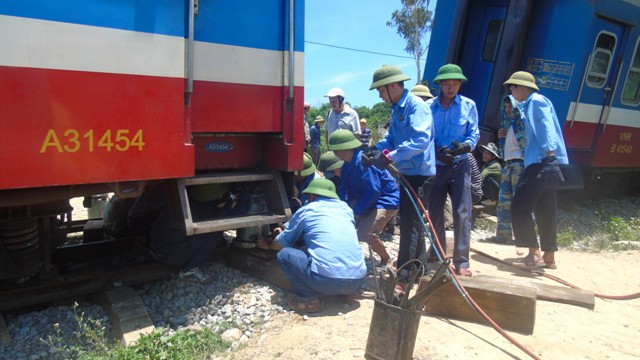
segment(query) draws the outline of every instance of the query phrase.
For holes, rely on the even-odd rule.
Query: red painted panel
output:
[[[597,124],[584,122],[574,121],[572,125],[570,121],[565,121],[563,132],[566,148],[585,149],[589,149],[592,147]]]
[[[563,135],[569,152],[570,152],[572,161],[589,167],[606,168],[640,168],[640,129],[634,128],[611,125],[607,125],[602,128],[605,130],[596,130],[598,124],[579,122],[574,122],[573,128],[569,129],[569,124],[566,123]],[[594,136],[596,137],[595,143]]]
[[[640,129],[613,125],[607,125],[599,136],[595,153],[592,165],[594,167],[611,167],[634,168],[640,168]]]
[[[303,103],[304,93],[302,87],[295,87],[294,92],[294,103],[285,104],[288,94],[288,88],[237,84],[197,82],[194,86],[191,117],[192,131],[196,133],[249,133],[254,134],[259,157],[264,161],[257,165],[284,171],[299,170],[302,166],[302,154],[304,150],[304,124]],[[208,166],[203,162],[205,158],[224,157],[225,155],[200,154],[203,150],[202,146],[197,146],[196,150],[197,168],[221,168],[208,162]],[[230,164],[236,168],[241,168],[247,159],[243,158],[248,154],[242,153],[243,159],[235,162],[219,159],[225,164]],[[253,147],[243,147],[247,151],[253,151]],[[260,135],[256,133],[269,133]]]
[[[284,104],[283,87],[196,81],[194,85],[194,91],[192,101],[192,132],[238,133],[253,132],[282,132],[282,115]],[[298,87],[295,94],[302,93],[302,88]],[[299,109],[302,113],[302,104]]]
[[[194,172],[193,147],[185,143],[184,80],[170,78],[9,67],[0,67],[0,189],[167,178],[191,176]]]

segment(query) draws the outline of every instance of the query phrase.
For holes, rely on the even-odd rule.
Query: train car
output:
[[[165,0],[83,1],[9,0],[0,2],[0,190],[0,279],[19,279],[53,271],[56,254],[63,252],[68,231],[73,224],[69,199],[111,192],[121,198],[136,198],[150,185],[164,184],[171,196],[172,218],[188,235],[279,223],[291,216],[288,201],[293,185],[292,171],[301,169],[304,144],[303,115],[304,5],[303,0],[267,0],[248,3],[229,0]],[[190,208],[190,188],[201,187],[212,193],[237,187],[263,199],[261,210],[217,218],[194,220]]]
[[[515,71],[524,70],[533,74],[542,93],[552,101],[559,116],[571,161],[578,164],[595,178],[602,178],[611,173],[627,173],[626,179],[631,179],[630,173],[640,170],[640,2],[627,0],[459,0],[441,1],[436,6],[429,52],[424,73],[424,80],[433,80],[440,66],[446,63],[459,63],[469,80],[459,91],[476,102],[481,120],[481,142],[492,141],[500,124],[500,100],[509,91],[501,84]],[[625,177],[617,177],[608,179],[607,184],[616,188]]]

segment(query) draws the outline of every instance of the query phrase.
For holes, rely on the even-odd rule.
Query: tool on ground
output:
[[[386,301],[385,293],[380,291],[380,285],[378,279],[378,271],[376,270],[375,263],[372,250],[370,246],[368,246],[369,250],[369,256],[371,264],[371,267],[374,275],[374,279],[376,287],[376,298],[382,301]]]
[[[432,294],[443,285],[451,280],[450,275],[445,271],[450,265],[450,260],[447,259],[445,262],[441,263],[439,267],[432,276],[428,279],[429,275],[422,278],[415,295],[406,301],[406,308],[411,310],[422,309]]]

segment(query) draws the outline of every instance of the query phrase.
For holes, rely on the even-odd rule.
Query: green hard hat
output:
[[[311,157],[308,153],[304,153],[303,170],[295,172],[295,175],[300,176],[308,176],[312,174],[316,171],[316,167],[313,162]]]
[[[402,72],[402,71],[399,67],[392,65],[385,65],[380,68],[374,72],[373,77],[372,83],[369,90],[375,89],[381,86],[403,81],[410,80],[410,78]]]
[[[438,71],[436,78],[434,79],[434,83],[439,84],[440,81],[445,80],[453,79],[462,80],[463,84],[469,80],[463,75],[462,69],[458,65],[452,64],[446,64],[441,67]]]
[[[322,196],[328,197],[334,199],[338,199],[338,195],[337,195],[334,183],[331,180],[323,178],[318,178],[311,181],[306,189],[301,192],[304,194],[316,194]]]
[[[344,129],[339,129],[332,133],[329,137],[328,142],[328,146],[329,150],[333,151],[338,150],[348,150],[358,148],[362,146],[362,142],[356,139],[354,135],[351,131]]]
[[[318,166],[318,170],[323,172],[328,171],[335,170],[339,168],[343,165],[344,161],[338,158],[333,152],[330,151],[325,153],[320,157]]]

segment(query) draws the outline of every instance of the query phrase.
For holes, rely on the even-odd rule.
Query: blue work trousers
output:
[[[516,192],[512,200],[511,209],[513,231],[517,247],[536,248],[540,247],[541,250],[554,252],[558,250],[557,245],[557,194],[548,178],[541,173],[543,166],[539,162],[526,167],[520,178],[516,187]],[[540,239],[540,244],[538,244],[535,227],[537,223]]]
[[[348,279],[332,278],[320,275],[310,270],[312,258],[304,251],[294,248],[287,247],[280,250],[277,255],[277,259],[281,265],[283,271],[289,280],[293,288],[295,294],[299,302],[309,302],[318,299],[320,294],[327,295],[346,295],[354,293],[361,285],[365,279]]]
[[[447,194],[451,197],[454,227],[454,245],[453,262],[456,268],[469,268],[470,235],[472,210],[470,168],[468,159],[465,155],[459,162],[443,165],[438,165],[433,186],[429,197],[428,208],[431,221],[435,229],[439,241],[446,255],[446,236],[444,222],[444,210]]]
[[[411,259],[417,259],[426,264],[427,258],[424,229],[420,220],[419,206],[416,200],[414,205],[405,188],[401,186],[400,193],[400,202],[399,206],[400,224],[400,238],[397,263],[398,268]],[[425,176],[411,176],[405,175],[404,177],[417,194],[420,188],[429,177]],[[398,274],[402,280],[406,280],[412,268],[406,266],[406,270]]]

